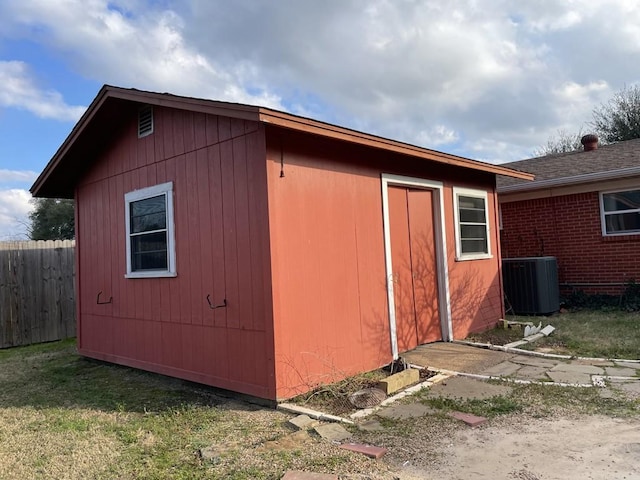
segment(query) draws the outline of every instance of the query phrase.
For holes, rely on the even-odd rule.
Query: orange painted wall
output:
[[[84,355],[179,377],[266,398],[274,398],[273,343],[265,158],[264,130],[261,124],[184,111],[154,108],[154,134],[138,140],[136,131],[137,113],[132,107],[128,121],[115,134],[110,149],[104,152],[76,188],[79,292],[78,311],[79,350]],[[177,278],[126,279],[124,204],[124,193],[168,181],[174,182],[174,196]],[[228,307],[211,311],[205,299],[208,293],[216,304],[227,298]],[[113,297],[111,304],[97,305],[97,292],[102,292],[101,301]]]
[[[387,301],[381,187],[381,173],[399,174],[444,182],[447,246],[452,299],[452,317],[456,339],[495,323],[502,315],[498,244],[495,232],[494,176],[391,154],[338,141],[326,140],[267,127],[267,163],[273,292],[277,398],[286,398],[314,387],[318,384],[337,380],[351,374],[374,369],[392,360]],[[452,185],[489,189],[493,259],[455,262]]]

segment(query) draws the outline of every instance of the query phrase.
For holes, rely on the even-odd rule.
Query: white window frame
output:
[[[126,249],[126,266],[127,272],[124,278],[143,278],[176,277],[175,235],[173,201],[173,182],[168,182],[157,185],[132,191],[125,194],[125,215]],[[166,219],[168,267],[166,270],[153,270],[133,271],[131,261],[131,242],[130,219],[130,203],[165,194],[166,210]]]
[[[640,187],[636,187],[634,188],[629,188],[605,191],[599,192],[600,213],[601,221],[601,225],[602,235],[605,237],[624,236],[633,235],[640,235],[640,230],[634,231],[614,233],[608,233],[606,229],[606,215],[618,214],[623,213],[640,213],[640,209],[633,209],[620,211],[609,212],[605,212],[604,207],[604,195],[608,194],[624,192],[631,191],[640,190]]]
[[[457,187],[453,187],[454,220],[456,244],[456,260],[461,261],[483,259],[494,258],[491,252],[490,225],[491,219],[489,215],[489,208],[487,191],[481,190]],[[462,243],[459,213],[459,196],[479,198],[484,199],[486,225],[487,249],[487,253],[462,253]]]

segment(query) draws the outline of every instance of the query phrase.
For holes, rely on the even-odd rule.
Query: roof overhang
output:
[[[108,135],[100,134],[106,128],[119,128],[118,116],[124,109],[143,104],[172,108],[259,122],[297,131],[344,141],[444,164],[527,180],[535,178],[532,174],[416,146],[268,108],[165,94],[104,85],[101,90],[36,180],[30,189],[33,196],[72,198],[75,186],[80,177],[91,164],[92,154],[105,145],[95,141],[96,137],[108,143]]]

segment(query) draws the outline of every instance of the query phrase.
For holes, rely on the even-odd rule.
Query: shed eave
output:
[[[446,164],[527,180],[532,180],[535,175],[508,168],[437,151],[342,127],[335,125],[266,108],[260,108],[260,121],[264,123],[295,130],[376,148]]]

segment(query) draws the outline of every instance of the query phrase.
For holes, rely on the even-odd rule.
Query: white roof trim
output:
[[[635,166],[615,170],[605,171],[558,178],[521,183],[497,188],[497,193],[507,193],[534,190],[558,186],[562,186],[583,183],[588,183],[627,177],[640,174],[640,166]]]

